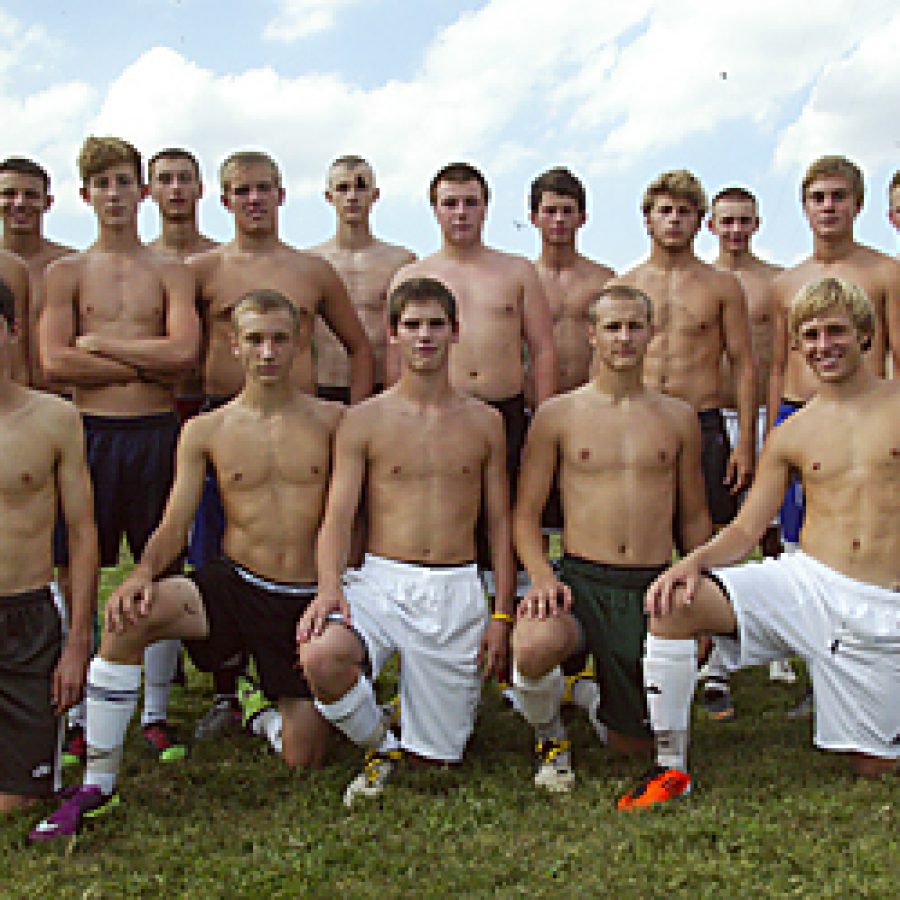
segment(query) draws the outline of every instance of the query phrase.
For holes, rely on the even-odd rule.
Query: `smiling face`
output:
[[[797,330],[797,342],[801,353],[807,363],[821,381],[831,383],[844,381],[856,372],[861,363],[866,337],[856,327],[850,314],[839,307],[821,312],[800,323]]]
[[[759,220],[755,203],[750,200],[723,198],[714,203],[709,222],[709,230],[718,237],[721,249],[727,252],[736,253],[749,251],[751,238],[758,229]]]
[[[0,211],[5,231],[22,234],[40,234],[42,217],[51,204],[52,198],[46,194],[43,181],[40,177],[12,171],[0,172]]]
[[[436,184],[434,211],[444,239],[449,244],[460,246],[472,245],[480,241],[487,208],[483,189],[480,183],[475,179],[461,182],[442,180]]]

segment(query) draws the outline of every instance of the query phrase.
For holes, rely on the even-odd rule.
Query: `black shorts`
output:
[[[320,399],[339,402],[349,406],[351,402],[350,393],[350,387],[337,385],[317,385],[316,392],[316,396]],[[384,384],[377,383],[373,385],[372,397],[384,391]]]
[[[524,394],[519,394],[503,401],[486,401],[491,406],[500,412],[503,419],[506,442],[506,467],[509,485],[509,493],[511,506],[515,503],[518,476],[522,452],[528,428],[528,422]],[[492,569],[487,518],[482,499],[482,506],[476,529],[476,558],[479,568],[488,570]]]
[[[642,668],[642,661],[648,621],[644,610],[644,595],[647,588],[664,570],[665,566],[625,567],[595,562],[566,554],[561,562],[559,578],[571,588],[573,599],[572,614],[581,626],[583,645],[576,657],[566,661],[565,671],[574,673],[582,670],[587,652],[593,656],[595,675],[600,691],[599,718],[614,731],[634,738],[649,738],[653,736],[649,728]]]
[[[57,716],[51,702],[51,678],[61,653],[63,637],[62,598],[48,586],[36,590],[0,597],[0,793],[31,797],[51,796],[60,786],[60,761],[62,718]]]
[[[83,414],[87,459],[93,487],[95,520],[97,524],[101,567],[117,566],[123,534],[134,559],[139,558],[149,537],[161,520],[174,476],[175,454],[180,425],[176,412],[140,416],[103,416]],[[54,558],[57,565],[67,565],[68,549],[63,517],[59,515],[54,535]]]
[[[724,480],[731,450],[722,413],[719,409],[709,409],[698,412],[701,428],[701,463],[705,483],[707,503],[713,524],[719,526],[728,524],[737,514],[739,504],[737,495],[731,493]]]
[[[273,702],[283,697],[311,699],[312,695],[306,680],[297,669],[296,624],[316,594],[316,586],[312,584],[287,584],[269,581],[224,557],[208,563],[188,576],[199,588],[208,621],[209,633],[205,639],[183,641],[196,668],[209,672],[218,670],[240,651],[248,652],[254,657],[263,692]]]
[[[554,474],[550,492],[542,516],[542,528],[548,531],[560,531],[563,527],[563,512],[560,485],[560,477],[559,464],[557,464]]]

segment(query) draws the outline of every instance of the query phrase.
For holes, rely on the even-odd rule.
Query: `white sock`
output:
[[[360,674],[356,683],[344,696],[329,705],[316,699],[315,706],[324,717],[356,744],[373,749],[382,749],[386,728],[381,711],[377,703],[371,682]]]
[[[251,730],[255,735],[265,737],[276,752],[280,754],[282,749],[282,717],[280,711],[273,707],[260,711],[253,719],[251,723]]]
[[[644,679],[651,725],[656,739],[658,764],[666,768],[676,768],[686,772],[691,702],[697,678],[697,653],[695,639],[667,639],[648,634],[644,660]]]
[[[599,687],[592,677],[581,677],[573,684],[572,691],[572,702],[589,714],[593,711],[599,699]]]
[[[518,695],[519,707],[524,718],[537,730],[549,724],[559,717],[561,700],[565,689],[565,681],[559,665],[539,679],[528,678],[521,673],[514,661],[512,676],[512,681]]]
[[[141,666],[109,662],[96,655],[89,666],[86,691],[87,719],[86,725],[87,761],[83,784],[99,786],[104,794],[109,795],[113,792],[121,759],[125,733],[136,706],[139,694],[141,678]]]
[[[159,641],[146,647],[144,654],[145,675],[144,694],[144,704],[141,717],[142,726],[155,722],[165,721],[167,717],[168,702],[171,685],[176,669],[178,655],[180,651],[180,641],[176,639]]]
[[[786,540],[787,539],[782,538],[783,553],[790,554],[798,551],[800,547],[799,542],[795,542]]]

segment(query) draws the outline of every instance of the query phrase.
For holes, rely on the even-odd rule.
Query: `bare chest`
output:
[[[82,333],[86,333],[118,325],[137,326],[142,333],[162,334],[166,308],[166,297],[164,287],[158,273],[152,267],[129,258],[105,258],[85,266],[79,278],[77,290],[77,306]]]
[[[31,429],[26,430],[3,424],[0,428],[0,499],[8,503],[23,502],[33,495],[46,489],[54,477],[54,455],[45,436],[36,433]]]
[[[602,417],[581,417],[577,424],[568,431],[561,443],[561,454],[568,471],[588,475],[630,470],[646,474],[671,472],[676,463],[680,447],[679,437],[661,415],[612,410]]]
[[[693,273],[676,271],[668,273],[646,273],[637,285],[650,296],[653,306],[653,323],[658,336],[681,336],[689,338],[703,338],[718,337],[720,333],[720,299],[711,289],[705,279]]]

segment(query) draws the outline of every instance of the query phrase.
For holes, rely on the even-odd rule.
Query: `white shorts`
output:
[[[351,626],[365,643],[374,679],[394,652],[400,655],[401,747],[427,759],[455,762],[460,760],[473,728],[482,686],[476,659],[489,616],[485,594],[475,564],[443,568],[407,563],[367,554],[362,567],[348,576],[344,591],[351,610]]]
[[[722,408],[722,413],[730,445],[732,449],[737,445],[740,433],[737,410],[732,409]],[[756,454],[758,459],[761,453],[765,437],[766,425],[766,406],[760,406],[757,410],[757,433]]]
[[[761,664],[797,653],[806,659],[813,680],[816,716],[814,743],[825,750],[858,752],[884,758],[900,759],[900,593],[855,580],[835,571],[801,551],[780,557],[712,571],[730,598],[738,623],[738,639],[716,637],[716,641],[728,669]]]

